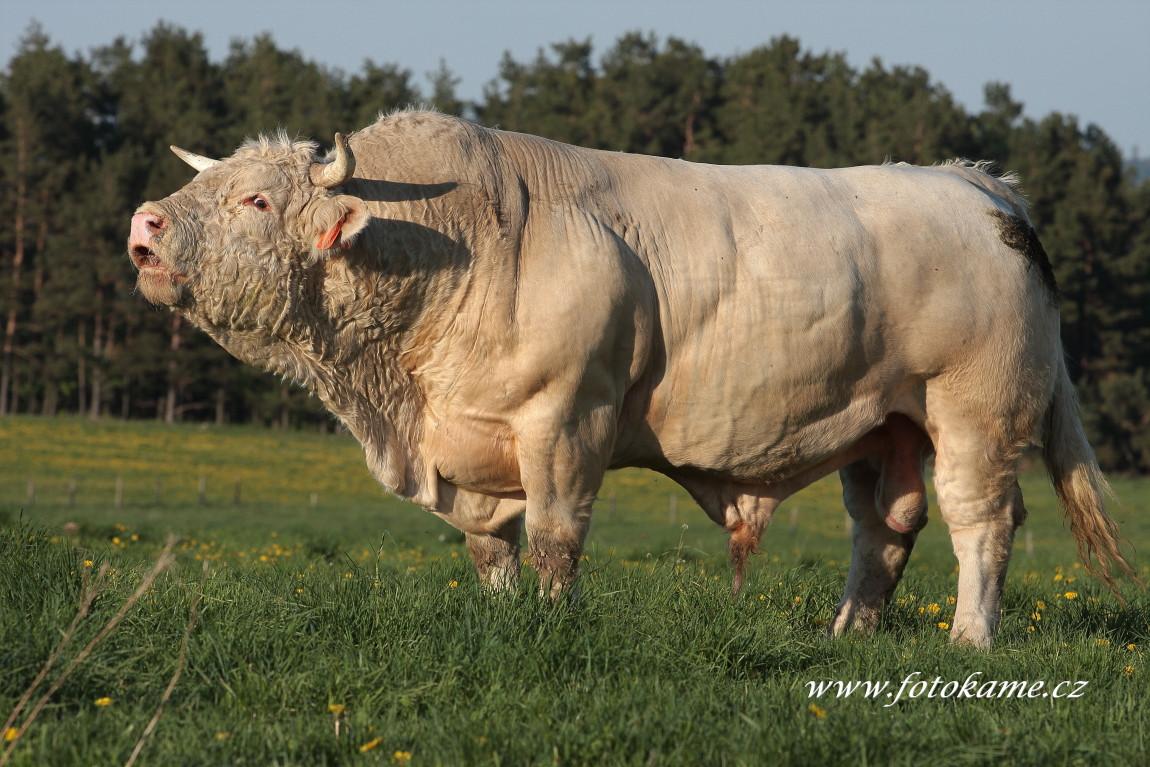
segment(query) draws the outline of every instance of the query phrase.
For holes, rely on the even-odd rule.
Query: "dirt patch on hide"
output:
[[[1060,294],[1050,261],[1032,226],[1024,220],[999,210],[995,210],[990,213],[996,220],[1000,237],[1005,244],[1019,253],[1027,260],[1028,266],[1038,269],[1041,280],[1050,293],[1052,302],[1057,304],[1060,299]]]

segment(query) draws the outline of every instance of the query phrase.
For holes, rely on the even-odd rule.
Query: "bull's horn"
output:
[[[326,188],[331,188],[345,184],[352,178],[356,164],[354,156],[348,145],[346,137],[340,133],[335,133],[335,159],[330,163],[323,164],[319,163],[313,164],[311,168],[310,177],[314,184]]]
[[[197,171],[202,171],[212,167],[220,163],[221,161],[193,153],[173,145],[170,148],[176,155],[190,166]]]

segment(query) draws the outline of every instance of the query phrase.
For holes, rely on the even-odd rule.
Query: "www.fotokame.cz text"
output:
[[[922,678],[922,672],[910,672],[896,689],[892,688],[891,682],[849,681],[824,680],[807,682],[810,698],[833,697],[837,698],[858,697],[890,700],[883,707],[889,707],[900,701],[922,698],[966,698],[977,699],[1000,698],[1071,698],[1080,698],[1089,681],[1065,681],[1051,683],[1041,680],[995,680],[983,679],[983,672],[973,672],[962,681],[953,680],[945,681],[940,677],[929,679]]]

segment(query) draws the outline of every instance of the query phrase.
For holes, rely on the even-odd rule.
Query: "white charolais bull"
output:
[[[1039,442],[1085,562],[1111,583],[1113,565],[1129,572],[1103,504],[1105,484],[1082,430],[1060,347],[1057,291],[1048,261],[1012,183],[965,161],[929,168],[895,165],[830,170],[718,166],[589,150],[419,111],[391,115],[337,143],[333,159],[317,158],[315,144],[279,138],[250,141],[222,162],[176,150],[200,173],[168,199],[143,204],[133,218],[129,246],[145,297],[183,313],[240,359],[299,381],[317,395],[363,444],[371,471],[383,485],[463,530],[482,580],[507,588],[519,579],[519,517],[524,517],[533,565],[555,594],[573,580],[604,471],[620,466],[648,466],[685,486],[711,518],[730,531],[738,590],[746,560],[782,499],[838,469],[854,527],[854,556],[832,631],[874,629],[925,521],[924,459],[934,452],[936,497],[961,568],[952,638],[985,646],[994,634],[1015,529],[1026,516],[1015,474],[1021,449]]]

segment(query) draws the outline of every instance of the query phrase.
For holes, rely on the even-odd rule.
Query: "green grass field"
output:
[[[55,419],[0,418],[0,716],[7,717],[65,637],[64,649],[4,737],[21,728],[47,689],[59,682],[20,737],[0,743],[12,765],[124,764],[142,742],[138,764],[182,765],[461,764],[922,764],[1140,764],[1149,759],[1146,650],[1150,643],[1150,598],[1133,584],[1124,584],[1127,610],[1080,566],[1044,475],[1028,471],[1023,484],[1031,517],[1017,539],[998,640],[990,652],[951,647],[943,627],[953,616],[955,565],[944,526],[936,517],[924,532],[883,626],[874,637],[824,638],[850,562],[849,541],[837,479],[824,480],[781,507],[737,599],[730,596],[724,534],[671,481],[643,471],[613,472],[599,494],[578,600],[557,605],[536,599],[529,569],[517,596],[481,593],[459,534],[426,512],[385,495],[368,475],[359,447],[346,436]],[[1150,573],[1150,481],[1121,480],[1115,514],[1131,542],[1136,569]],[[877,696],[812,696],[812,684],[889,681]],[[179,535],[174,564],[132,601],[170,534]],[[1025,682],[1033,697],[997,696],[986,680]],[[104,587],[73,629],[83,582]],[[124,618],[89,650],[85,648],[127,603]]]

